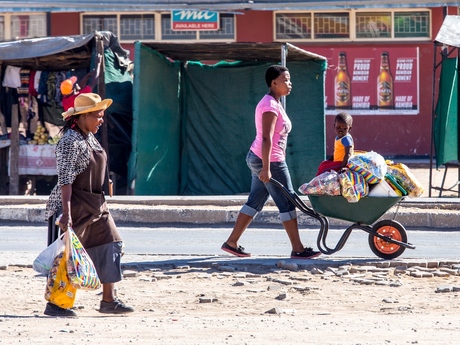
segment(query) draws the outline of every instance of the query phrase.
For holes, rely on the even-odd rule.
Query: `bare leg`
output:
[[[106,302],[112,302],[115,300],[116,300],[115,288],[115,284],[113,283],[104,283],[106,284],[102,284],[102,299]]]
[[[236,248],[238,247],[238,241],[243,233],[250,224],[252,222],[253,218],[245,214],[240,212],[238,216],[234,227],[232,232],[226,242],[229,246]]]
[[[283,225],[291,242],[292,250],[296,252],[302,252],[304,251],[304,247],[302,243],[300,238],[297,220],[297,218],[295,218],[284,222],[283,221]]]

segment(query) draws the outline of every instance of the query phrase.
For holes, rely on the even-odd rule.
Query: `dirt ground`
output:
[[[124,316],[109,316],[97,312],[101,291],[78,291],[76,301],[78,318],[54,318],[43,315],[45,304],[43,295],[46,277],[37,275],[30,267],[10,266],[0,270],[1,301],[0,322],[0,344],[144,344],[373,344],[458,344],[460,310],[458,264],[449,272],[454,274],[439,273],[439,269],[417,269],[381,268],[352,265],[339,268],[323,268],[319,274],[313,274],[311,268],[293,271],[280,267],[246,267],[214,266],[198,268],[188,266],[166,267],[127,267],[124,280],[118,284],[118,297],[136,309],[134,313]],[[409,275],[414,271],[432,276],[421,278]]]

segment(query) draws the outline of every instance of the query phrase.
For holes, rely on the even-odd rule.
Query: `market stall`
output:
[[[294,89],[285,101],[287,112],[293,123],[293,130],[289,135],[287,159],[294,185],[298,186],[315,175],[317,165],[325,158],[324,78],[327,62],[324,57],[308,52],[290,44],[272,43],[268,44],[246,43],[198,43],[186,44],[137,42],[135,48],[135,72],[133,116],[133,147],[130,162],[130,181],[135,195],[229,195],[249,192],[250,175],[245,162],[245,156],[255,135],[254,110],[256,104],[267,89],[263,77],[268,65],[281,63],[288,66]]]
[[[73,75],[79,80],[95,66],[97,55],[103,56],[101,70],[93,92],[99,93],[102,98],[113,98],[114,104],[107,112],[106,120],[98,138],[108,153],[110,169],[113,174],[126,180],[128,159],[130,151],[132,118],[131,109],[132,83],[130,53],[121,48],[116,37],[111,32],[97,32],[93,34],[85,35],[39,38],[0,43],[0,62],[2,74],[2,86],[0,94],[0,120],[2,131],[2,139],[8,140],[10,145],[7,154],[2,153],[1,158],[7,162],[9,176],[6,182],[4,172],[0,175],[2,187],[8,185],[8,193],[14,195],[19,193],[19,177],[24,172],[20,167],[21,152],[40,152],[43,148],[22,148],[22,144],[37,146],[50,144],[48,140],[54,139],[62,125],[62,96],[59,83]],[[46,133],[38,133],[41,140],[37,140],[37,128],[42,123],[46,128]],[[37,167],[34,176],[47,174],[42,167]]]

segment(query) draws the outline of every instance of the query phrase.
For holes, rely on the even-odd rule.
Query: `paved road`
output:
[[[202,227],[195,226],[173,225],[167,227],[145,227],[123,226],[119,229],[125,241],[127,254],[180,255],[228,255],[219,248],[232,229],[228,226]],[[415,250],[406,249],[399,259],[453,259],[458,260],[458,248],[460,248],[460,231],[436,231],[408,230],[408,241],[416,246]],[[43,223],[22,225],[0,226],[0,255],[4,259],[19,253],[37,254],[46,246],[47,228]],[[267,228],[251,227],[243,236],[241,243],[248,251],[257,256],[288,256],[290,248],[287,236],[281,228]],[[354,230],[343,249],[329,257],[334,258],[364,258],[375,259],[376,257],[368,247],[368,235],[364,231]],[[311,245],[316,246],[317,229],[302,229],[301,235],[305,245]],[[331,229],[328,236],[328,246],[334,247],[339,238],[343,233],[343,229]]]

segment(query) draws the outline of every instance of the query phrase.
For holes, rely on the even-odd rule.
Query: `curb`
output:
[[[221,196],[217,198],[203,197],[146,197],[142,198],[124,197],[119,197],[108,199],[109,208],[116,222],[122,224],[157,224],[176,223],[199,224],[221,224],[234,223],[241,206],[246,200],[246,196],[225,198]],[[428,198],[403,200],[399,205],[390,208],[380,219],[394,219],[407,228],[434,229],[443,229],[450,230],[459,228],[458,216],[460,208],[460,199],[450,199]],[[47,197],[28,197],[0,198],[0,221],[45,222],[45,204]],[[255,219],[253,224],[280,224],[277,208],[270,201],[262,212]],[[300,226],[318,226],[317,221],[298,210],[298,220]],[[329,217],[330,227],[347,227],[352,223]]]

